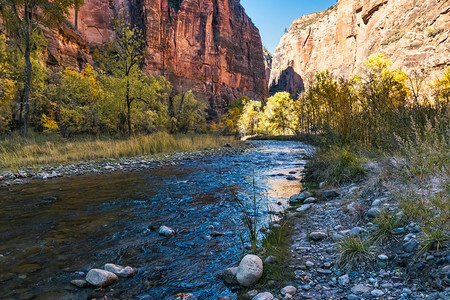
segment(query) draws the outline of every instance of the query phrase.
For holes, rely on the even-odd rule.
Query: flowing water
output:
[[[213,275],[218,271],[236,264],[243,254],[241,237],[245,232],[242,222],[242,215],[231,195],[235,194],[241,199],[250,201],[255,193],[258,204],[260,225],[267,224],[271,217],[267,211],[282,211],[288,203],[289,196],[300,191],[300,180],[288,180],[288,175],[300,179],[305,162],[303,158],[306,147],[303,143],[280,141],[255,141],[253,148],[242,153],[230,155],[219,155],[186,162],[181,166],[131,172],[80,176],[41,181],[0,190],[0,299],[85,299],[104,292],[89,288],[80,289],[68,283],[73,279],[83,279],[89,269],[102,267],[106,262],[132,266],[137,270],[133,278],[120,278],[119,282],[105,289],[109,299],[164,299],[178,292],[189,292],[201,299],[215,299],[219,296],[231,296],[234,300],[237,295]],[[158,236],[158,229],[163,224],[176,230],[177,234],[170,238]],[[224,232],[225,236],[211,237],[211,224],[215,230]]]

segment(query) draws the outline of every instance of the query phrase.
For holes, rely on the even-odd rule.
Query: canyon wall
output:
[[[442,75],[444,68],[450,65],[450,1],[440,0],[340,0],[336,5],[325,11],[304,16],[294,21],[287,32],[282,38],[274,53],[269,84],[271,94],[280,91],[287,91],[293,94],[303,91],[317,71],[327,69],[337,76],[345,76],[363,72],[363,63],[370,54],[380,52],[393,61],[392,67],[408,71],[412,69],[424,67],[429,70],[431,78]]]
[[[192,90],[199,97],[209,102],[211,114],[222,112],[232,100],[244,95],[256,100],[263,100],[268,96],[262,45],[258,29],[253,24],[238,0],[85,0],[85,4],[77,10],[77,14],[73,11],[64,29],[54,32],[49,44],[49,62],[78,68],[82,61],[90,60],[89,50],[114,39],[113,18],[120,12],[128,11],[132,23],[142,28],[147,44],[147,52],[144,69],[151,75],[163,75],[170,80],[176,89],[180,91]]]

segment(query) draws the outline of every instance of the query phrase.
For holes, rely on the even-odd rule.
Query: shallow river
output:
[[[136,269],[136,275],[130,279],[120,278],[119,282],[107,288],[108,299],[164,299],[178,292],[191,292],[200,299],[215,299],[219,296],[231,296],[235,300],[236,294],[213,276],[216,272],[237,263],[244,252],[240,238],[245,232],[241,221],[242,215],[231,195],[235,193],[241,199],[250,201],[255,191],[258,202],[261,227],[274,217],[268,211],[282,211],[287,204],[289,196],[300,191],[300,180],[288,180],[288,175],[300,179],[304,164],[305,145],[297,142],[273,141],[257,141],[252,149],[239,154],[207,157],[201,160],[185,161],[183,166],[131,172],[81,176],[40,181],[0,190],[0,299],[85,299],[102,293],[93,288],[79,289],[68,283],[73,279],[84,279],[84,275],[89,269],[102,267],[106,262],[132,266]],[[170,238],[159,236],[157,231],[160,225],[166,225],[176,230],[177,234]],[[225,236],[211,237],[210,225],[214,225],[214,230],[224,232]]]

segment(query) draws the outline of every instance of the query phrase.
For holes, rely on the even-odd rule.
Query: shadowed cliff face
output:
[[[148,47],[145,62],[145,70],[152,75],[165,75],[178,91],[185,91],[191,89],[199,97],[209,102],[211,109],[216,112],[223,111],[230,102],[239,97],[245,95],[257,100],[263,100],[268,96],[261,39],[258,31],[237,0],[85,0],[85,4],[78,11],[78,18],[76,23],[74,11],[69,19],[70,27],[77,23],[77,30],[73,30],[69,33],[77,37],[77,44],[72,46],[62,42],[67,34],[58,36],[54,33],[49,53],[54,53],[52,60],[55,64],[76,67],[80,64],[73,58],[78,51],[86,54],[89,47],[98,46],[113,39],[112,18],[120,11],[129,11],[133,23],[143,29]],[[88,56],[83,60],[90,60]]]
[[[269,86],[271,91],[285,90],[292,92],[292,86],[300,87],[295,76],[286,76],[286,74],[296,74],[303,79],[306,87],[314,74],[318,71],[329,69],[334,75],[345,76],[354,73],[362,73],[363,63],[373,53],[381,52],[393,61],[393,68],[408,70],[420,67],[424,67],[430,71],[431,78],[441,74],[443,69],[450,64],[450,2],[438,0],[340,0],[336,6],[325,11],[304,16],[294,21],[288,31],[282,38],[274,54]]]

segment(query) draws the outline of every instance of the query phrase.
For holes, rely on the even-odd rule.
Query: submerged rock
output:
[[[225,282],[225,283],[230,285],[234,285],[238,284],[236,277],[237,271],[238,271],[238,267],[230,267],[216,274],[216,277],[220,279]]]
[[[119,265],[108,263],[109,264],[105,264],[104,269],[117,275],[120,277],[130,277],[134,276],[135,272],[136,271],[132,268],[128,266],[124,267]]]
[[[172,228],[162,225],[159,229],[159,235],[169,237],[169,236],[173,236],[175,233],[175,232]]]
[[[210,235],[214,237],[222,236],[226,234],[223,232],[217,231],[213,231]]]
[[[98,287],[104,287],[112,284],[118,281],[118,276],[113,273],[105,270],[95,269],[91,269],[86,276],[86,281],[91,284]]]
[[[89,283],[87,281],[79,279],[75,280],[71,280],[70,283],[75,286],[82,288],[90,286],[89,285]]]
[[[254,255],[246,255],[241,261],[238,268],[236,275],[237,280],[240,285],[246,287],[252,286],[254,284],[260,279],[263,273],[263,262],[258,256]]]
[[[312,193],[311,193],[307,191],[300,193],[301,194],[296,194],[290,197],[289,201],[292,203],[297,203],[302,201],[312,196]]]
[[[168,300],[196,300],[198,299],[195,295],[188,293],[178,293],[168,298]]]

